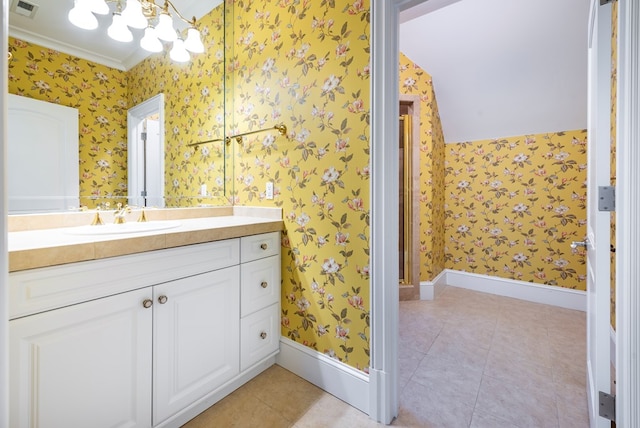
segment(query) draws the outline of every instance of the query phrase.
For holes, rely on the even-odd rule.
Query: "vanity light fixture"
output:
[[[196,26],[196,17],[189,20],[184,17],[169,0],[164,0],[163,6],[157,5],[154,0],[74,0],[74,7],[69,11],[68,18],[71,23],[83,29],[91,30],[98,27],[98,21],[95,14],[105,15],[111,12],[108,3],[115,3],[115,9],[112,13],[112,22],[107,32],[112,39],[123,42],[133,41],[133,35],[129,28],[145,29],[144,35],[140,41],[140,46],[150,52],[160,52],[163,48],[162,41],[174,43],[169,53],[172,60],[178,62],[186,62],[190,60],[190,54],[203,53],[205,49],[201,39],[201,35]],[[189,25],[186,38],[183,38],[174,25],[174,18],[170,11],[170,7],[176,17]]]

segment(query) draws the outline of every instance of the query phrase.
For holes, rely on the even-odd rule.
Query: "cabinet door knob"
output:
[[[267,333],[263,331],[263,332],[260,333],[261,340],[262,339],[266,339],[267,335]]]
[[[266,281],[262,281],[261,284],[260,284],[262,288],[267,288],[268,284]]]
[[[158,302],[161,304],[165,304],[167,302],[168,298],[167,296],[163,295],[162,295],[158,297]]]
[[[261,249],[263,250],[267,250],[268,246],[267,243],[262,243],[260,246]]]
[[[142,303],[143,307],[146,308],[150,308],[152,306],[153,302],[151,299],[145,299]]]

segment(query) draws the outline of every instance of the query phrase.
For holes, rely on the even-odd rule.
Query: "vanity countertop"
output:
[[[11,232],[8,234],[9,272],[124,255],[208,242],[282,230],[283,224],[281,218],[234,215],[212,217],[179,219],[180,225],[169,229],[121,234],[91,235],[80,235],[70,234],[70,228],[57,228],[38,230]]]

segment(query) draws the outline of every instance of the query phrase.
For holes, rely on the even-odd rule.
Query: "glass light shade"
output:
[[[173,26],[173,21],[170,15],[164,12],[160,14],[158,23],[155,28],[157,37],[162,40],[166,41],[171,42],[177,39],[176,31]]]
[[[144,36],[140,41],[140,46],[147,51],[152,52],[159,52],[163,50],[163,46],[157,36],[153,27],[149,26],[145,30]]]
[[[184,43],[184,48],[193,53],[204,53],[204,46],[202,42],[200,37],[200,33],[197,29],[192,27],[188,29],[187,33],[187,37]]]
[[[148,22],[142,11],[142,6],[138,0],[127,0],[125,9],[122,13],[122,16],[129,27],[141,29],[148,27]]]
[[[109,7],[105,1],[103,0],[83,0],[84,3],[86,3],[91,12],[102,15],[105,15],[109,13]]]
[[[170,57],[173,61],[178,62],[186,62],[190,60],[190,56],[188,52],[184,46],[184,41],[178,38],[173,42],[173,46],[170,52]]]
[[[68,16],[69,21],[74,25],[80,28],[88,30],[92,30],[98,28],[98,21],[96,17],[91,12],[86,5],[81,2],[76,1],[73,8],[69,11]]]
[[[114,12],[113,15],[113,20],[111,26],[108,28],[107,33],[111,38],[117,41],[124,42],[129,42],[133,40],[133,36],[131,32],[128,28],[124,20],[124,19],[120,13]]]

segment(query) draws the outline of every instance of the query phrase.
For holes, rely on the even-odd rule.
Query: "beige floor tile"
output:
[[[468,427],[470,423],[473,410],[473,406],[467,405],[455,400],[451,400],[440,395],[437,389],[425,386],[413,381],[410,381],[400,396],[400,406],[398,418],[392,424],[393,426],[412,427],[439,428],[453,428]]]
[[[384,426],[370,419],[367,415],[336,398],[328,394],[324,394],[309,411],[298,420],[293,427],[298,428],[363,428]]]
[[[429,350],[428,355],[445,359],[455,362],[460,365],[482,370],[485,365],[488,353],[488,348],[472,343],[463,342],[456,334],[440,334]]]
[[[404,348],[400,347],[398,353],[399,353],[398,370],[399,377],[398,382],[398,390],[400,394],[412,376],[422,360],[425,358],[426,354],[409,348]]]
[[[248,392],[280,414],[290,421],[295,422],[307,412],[326,393],[319,388],[294,374],[276,365],[271,367],[246,385]]]
[[[588,409],[588,400],[586,391],[586,387],[578,387],[566,384],[560,384],[556,386],[556,394],[559,424],[560,428],[581,428],[589,426]]]
[[[490,415],[484,415],[474,410],[471,423],[470,428],[520,428],[511,421],[507,421],[498,417]]]
[[[399,331],[399,349],[411,349],[423,353],[427,353],[438,336],[444,324],[444,322],[437,324],[426,323],[424,320],[416,319],[401,325]]]
[[[482,375],[482,369],[471,366],[465,366],[458,363],[458,362],[428,355],[420,364],[412,376],[411,381],[418,383],[428,388],[439,396],[438,398],[447,402],[456,402],[467,405],[473,408],[475,405]],[[425,403],[430,403],[430,401],[425,401]]]
[[[555,395],[550,390],[532,385],[522,385],[492,378],[488,376],[483,376],[475,410],[485,415],[491,415],[503,419],[516,426],[524,428],[553,428],[558,427],[558,419]]]
[[[552,367],[535,363],[529,359],[519,359],[512,354],[506,353],[496,349],[490,350],[484,372],[484,376],[489,376],[495,379],[525,385],[534,385],[542,388],[545,387],[550,390],[554,390],[553,373]]]
[[[201,428],[232,427],[245,428],[249,427],[272,428],[284,428],[291,427],[293,424],[283,416],[266,404],[252,396],[246,389],[240,388],[193,419],[183,426],[183,428]]]

